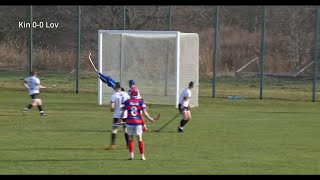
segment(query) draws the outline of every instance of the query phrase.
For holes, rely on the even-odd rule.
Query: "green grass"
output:
[[[64,88],[43,90],[41,96],[48,116],[42,118],[35,107],[25,115],[20,112],[31,100],[21,84],[21,74],[0,75],[0,174],[320,174],[320,114],[318,102],[300,101],[288,101],[273,99],[258,100],[260,99],[229,100],[224,98],[213,98],[201,96],[200,101],[200,107],[192,109],[192,120],[186,125],[184,133],[177,133],[176,129],[181,118],[179,117],[160,132],[152,132],[167,122],[177,114],[177,110],[171,106],[152,105],[149,111],[152,116],[161,112],[161,117],[157,123],[148,123],[149,132],[143,134],[146,148],[146,161],[139,160],[138,148],[135,141],[136,160],[127,161],[128,155],[122,130],[118,134],[117,143],[119,149],[112,151],[106,151],[102,148],[109,144],[112,116],[108,106],[97,106],[97,95],[94,89],[96,81],[85,77],[81,78],[82,91],[78,94],[73,92],[74,79],[64,76],[52,77],[48,75],[43,80],[44,85],[58,82],[63,83]],[[200,87],[201,92],[210,91],[204,81]],[[229,84],[220,84],[221,89],[238,82],[229,79]],[[290,88],[286,91],[289,96],[294,96],[294,92]],[[238,89],[246,86],[244,81]]]

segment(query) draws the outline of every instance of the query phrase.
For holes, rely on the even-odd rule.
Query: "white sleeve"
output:
[[[187,93],[187,97],[190,98],[191,96],[191,90],[188,90]]]
[[[38,77],[36,80],[36,85],[40,85],[40,79]]]
[[[130,97],[128,93],[126,93],[126,100],[125,101],[130,99]]]
[[[115,93],[111,95],[110,99],[110,103],[114,103],[115,101]]]

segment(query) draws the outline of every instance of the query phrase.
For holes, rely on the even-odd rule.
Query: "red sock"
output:
[[[128,145],[129,143],[129,152],[132,153],[134,152],[134,145],[133,140],[129,140]]]
[[[139,143],[139,146],[140,154],[144,154],[144,142],[142,141],[137,142]]]

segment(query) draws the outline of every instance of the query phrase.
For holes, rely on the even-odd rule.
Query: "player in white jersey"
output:
[[[179,102],[178,107],[179,111],[182,115],[182,120],[180,122],[180,126],[178,128],[178,132],[183,132],[183,128],[191,118],[190,103],[191,94],[191,90],[194,86],[194,82],[192,81],[191,81],[188,86],[188,87],[183,90],[179,97]]]
[[[106,147],[105,150],[112,150],[116,148],[116,142],[115,144],[116,136],[119,126],[114,124],[119,121],[117,120],[119,119],[122,112],[121,108],[123,107],[123,103],[127,100],[131,98],[130,97],[127,92],[125,92],[123,88],[122,89],[119,82],[117,82],[115,86],[115,92],[111,95],[110,100],[110,109],[112,113],[113,111],[113,124],[111,136],[111,141],[110,146]],[[125,123],[123,126],[125,137],[126,142],[127,146],[126,146],[128,149],[128,144],[129,138],[127,133],[127,129]],[[125,121],[127,117],[127,112],[126,114],[125,112],[123,121],[125,122]]]
[[[45,116],[46,115],[44,111],[43,112],[42,101],[40,97],[40,88],[46,88],[46,86],[42,86],[40,83],[40,79],[37,76],[37,72],[33,71],[32,71],[30,76],[24,79],[24,85],[28,90],[28,92],[32,100],[32,102],[25,107],[23,111],[24,113],[29,111],[33,106],[37,106],[39,110],[41,116]]]

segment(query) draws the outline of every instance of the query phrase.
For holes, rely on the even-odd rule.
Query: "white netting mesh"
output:
[[[102,73],[111,77],[117,81],[120,81],[122,86],[127,90],[128,88],[128,80],[133,79],[140,91],[141,95],[147,103],[158,104],[176,105],[176,87],[178,80],[176,79],[177,55],[177,37],[178,33],[174,32],[170,33],[165,33],[148,31],[144,32],[114,31],[100,31],[102,40],[100,45],[99,52],[102,51],[99,61],[101,66]],[[179,93],[188,86],[189,81],[193,81],[197,84],[192,91],[193,92],[191,106],[198,106],[198,72],[199,42],[198,35],[194,33],[180,33],[180,56]],[[109,104],[109,97],[114,90],[104,84],[102,84],[101,92],[102,104]]]
[[[180,78],[179,88],[180,92],[185,88],[187,87],[190,81],[194,81],[195,82],[195,86],[192,90],[192,97],[190,101],[191,106],[198,106],[198,99],[199,71],[199,39],[198,34],[192,33],[181,33],[180,44],[180,74],[179,78]]]

